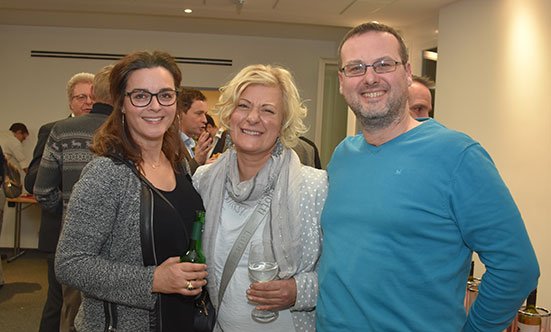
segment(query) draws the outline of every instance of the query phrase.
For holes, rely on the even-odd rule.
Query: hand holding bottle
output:
[[[179,257],[171,257],[166,260],[160,265],[156,267],[154,274],[152,292],[155,292],[169,294],[176,293],[188,296],[194,296],[201,293],[201,288],[207,283],[206,278],[208,274],[206,271],[206,264],[189,263],[185,262],[181,263]],[[193,288],[188,287],[190,282]]]

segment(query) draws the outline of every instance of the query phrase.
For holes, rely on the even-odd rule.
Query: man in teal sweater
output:
[[[362,134],[345,139],[336,149],[328,166],[329,192],[321,219],[324,236],[324,246],[319,269],[319,294],[317,308],[317,328],[319,332],[340,331],[431,331],[438,332],[475,331],[484,332],[501,331],[507,327],[528,293],[536,287],[539,271],[537,260],[519,211],[488,153],[475,141],[466,135],[446,128],[433,119],[415,120],[410,116],[407,105],[408,87],[411,83],[411,71],[406,47],[400,35],[390,27],[375,23],[367,23],[353,29],[345,37],[339,48],[341,67],[339,74],[340,90],[362,126]],[[486,268],[477,298],[467,316],[463,304],[467,279],[473,251],[477,253]]]

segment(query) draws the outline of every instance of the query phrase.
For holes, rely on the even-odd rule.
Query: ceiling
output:
[[[321,39],[339,39],[343,32],[360,23],[375,20],[402,29],[409,27],[421,27],[427,35],[437,30],[439,9],[458,0],[91,0],[0,0],[0,24],[12,24],[81,27],[154,30],[171,31],[206,32],[276,36],[295,36],[302,39],[311,35]],[[186,8],[192,9],[193,13],[189,14],[183,13]]]

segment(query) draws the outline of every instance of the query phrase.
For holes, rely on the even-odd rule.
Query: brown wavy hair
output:
[[[128,128],[123,122],[122,108],[126,95],[126,89],[129,76],[135,70],[160,67],[167,69],[173,76],[175,90],[180,86],[181,78],[181,72],[173,58],[168,53],[159,51],[150,52],[140,51],[124,56],[113,68],[110,75],[110,87],[111,95],[114,105],[113,111],[106,121],[98,130],[94,136],[91,151],[100,156],[110,157],[114,154],[131,161],[140,169],[143,160],[140,147],[131,136]],[[184,158],[183,145],[178,131],[179,125],[179,117],[175,116],[173,123],[165,133],[163,137],[162,150],[170,162],[174,170],[178,170],[177,164],[182,162]]]

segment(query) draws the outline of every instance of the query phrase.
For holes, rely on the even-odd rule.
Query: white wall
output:
[[[404,38],[409,51],[409,60],[411,64],[412,74],[418,75],[422,75],[423,51],[437,47],[438,43],[438,32],[432,30],[427,27],[437,26],[438,18],[433,18],[415,25],[403,28],[400,31]]]
[[[439,19],[438,64],[436,106],[436,118],[450,128],[465,132],[481,143],[492,156],[520,209],[539,260],[541,275],[538,290],[538,304],[551,309],[551,230],[551,71],[551,0],[462,0],[441,10]]]
[[[112,61],[100,60],[55,59],[30,57],[30,50],[126,54],[138,50],[165,50],[174,56],[233,59],[232,67],[180,64],[183,77],[182,85],[215,88],[220,87],[244,66],[256,63],[275,63],[285,66],[294,73],[301,96],[308,100],[307,105],[311,111],[305,122],[312,130],[306,135],[314,139],[318,67],[318,58],[334,58],[337,45],[335,41],[206,34],[148,31],[100,29],[88,29],[0,25],[0,97],[2,101],[0,130],[7,130],[12,122],[24,122],[30,130],[30,137],[23,143],[29,158],[36,143],[37,131],[42,124],[66,117],[69,113],[65,87],[67,80],[75,73],[85,71],[94,73]],[[22,247],[36,248],[39,223],[39,207],[33,206],[23,212]],[[0,247],[11,247],[13,243],[14,208],[5,208],[4,225],[0,239]]]

